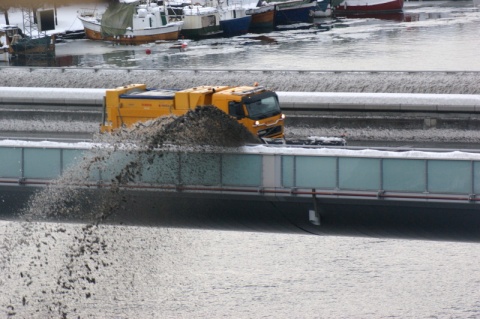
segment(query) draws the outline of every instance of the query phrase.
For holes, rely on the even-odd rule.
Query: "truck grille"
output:
[[[277,135],[282,133],[282,126],[281,125],[272,127],[259,131],[258,132],[258,136],[261,137],[269,137]]]

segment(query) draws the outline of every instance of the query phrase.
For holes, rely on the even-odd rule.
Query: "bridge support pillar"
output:
[[[312,224],[317,225],[321,225],[321,218],[317,200],[315,192],[315,189],[312,189],[313,210],[309,210],[309,220]]]

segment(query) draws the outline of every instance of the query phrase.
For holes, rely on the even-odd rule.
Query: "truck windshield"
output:
[[[245,100],[245,105],[247,109],[248,115],[247,115],[250,119],[257,120],[262,119],[276,115],[280,114],[281,112],[277,97],[272,95],[270,96],[266,96],[262,98],[249,100]]]

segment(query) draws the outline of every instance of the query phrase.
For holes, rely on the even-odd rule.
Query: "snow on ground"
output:
[[[473,160],[480,160],[480,154],[461,151],[435,152],[421,151],[415,150],[398,152],[369,149],[356,150],[337,148],[315,148],[293,147],[284,148],[282,147],[270,147],[261,145],[255,146],[247,146],[234,149],[234,152],[257,154],[277,154],[286,155],[293,154],[297,155],[330,156],[355,157],[382,158],[405,158],[438,159]],[[80,142],[76,143],[69,143],[46,141],[3,140],[0,140],[0,148],[5,147],[49,148],[87,149],[101,146],[97,143]],[[231,150],[222,148],[220,151],[233,151]]]
[[[70,31],[83,30],[83,26],[81,22],[77,17],[78,11],[85,9],[96,9],[102,12],[105,8],[105,4],[79,4],[75,6],[62,6],[57,8],[57,20],[58,24],[55,29],[55,31],[46,32],[50,34],[55,33],[61,33],[66,31]],[[9,19],[11,25],[16,25],[23,30],[23,22],[22,11],[17,8],[11,8],[9,11]],[[0,27],[6,23],[4,14],[0,11]],[[52,9],[49,7],[45,9]]]
[[[96,144],[85,142],[70,143],[66,143],[50,141],[36,141],[36,142],[21,140],[13,140],[9,139],[1,140],[0,138],[0,147],[21,147],[44,148],[54,148],[77,149],[90,149],[96,145]]]

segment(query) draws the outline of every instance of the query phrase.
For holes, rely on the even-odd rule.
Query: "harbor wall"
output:
[[[285,70],[280,71],[268,70],[234,70],[176,69],[137,69],[117,68],[113,69],[89,68],[53,68],[31,67],[0,67],[0,86],[17,87],[99,88],[108,88],[135,83],[145,83],[150,87],[176,88],[181,89],[202,85],[249,85],[255,82],[276,91],[305,92],[344,92],[367,93],[423,93],[446,94],[480,94],[480,72],[422,71],[344,71]]]

